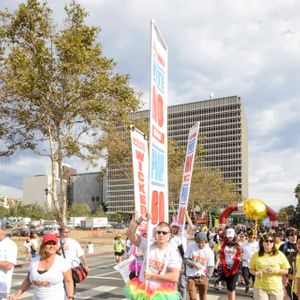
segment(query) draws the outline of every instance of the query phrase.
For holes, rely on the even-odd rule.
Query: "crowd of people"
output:
[[[138,229],[141,223],[149,221],[144,215],[132,220],[126,233],[134,248],[138,247],[139,261],[142,254],[142,267],[130,277],[130,281],[126,289],[128,299],[138,299],[138,289],[145,289],[148,294],[156,295],[164,291],[165,287],[172,288],[178,295],[174,298],[166,296],[162,299],[188,299],[195,300],[199,294],[199,300],[206,300],[209,282],[214,282],[215,289],[219,289],[225,284],[228,300],[234,300],[236,296],[236,289],[238,284],[244,285],[244,294],[248,293],[250,288],[253,288],[253,298],[259,300],[300,300],[300,239],[295,228],[282,229],[260,228],[256,231],[252,228],[244,226],[234,228],[230,227],[222,229],[212,229],[203,228],[197,231],[194,236],[194,241],[187,244],[187,231],[190,235],[194,228],[188,217],[188,230],[182,230],[176,222],[168,223],[159,223],[152,238],[153,242],[148,251],[146,247],[146,239],[138,234]]]
[[[0,299],[3,300],[7,299],[12,300],[18,299],[25,291],[32,287],[33,291],[33,299],[37,300],[41,299],[46,300],[57,300],[74,299],[76,286],[72,276],[72,268],[78,264],[82,263],[88,273],[89,269],[86,261],[84,253],[79,243],[70,237],[70,228],[63,226],[60,229],[59,235],[50,233],[44,235],[40,244],[37,236],[33,235],[27,239],[24,243],[27,253],[27,258],[30,262],[27,276],[26,277],[19,288],[14,294],[10,294],[13,271],[16,264],[18,251],[16,243],[6,236],[6,228],[0,228]]]
[[[246,295],[253,287],[253,298],[259,300],[296,300],[300,299],[300,238],[295,228],[280,229],[261,228],[257,231],[247,226],[222,228],[217,229],[204,227],[197,230],[186,213],[187,225],[186,229],[181,227],[175,220],[170,224],[163,222],[159,223],[149,239],[145,224],[149,221],[149,215],[143,215],[132,219],[127,230],[127,240],[123,240],[121,235],[117,234],[113,242],[116,264],[120,263],[126,252],[128,256],[134,257],[130,264],[129,281],[125,288],[127,298],[140,300],[142,290],[146,293],[143,299],[155,294],[157,299],[173,299],[187,299],[196,300],[198,295],[200,300],[207,300],[209,282],[214,283],[215,289],[226,288],[228,300],[235,300],[237,284],[243,284]],[[40,243],[36,235],[27,238],[24,244],[27,250],[27,258],[30,262],[28,274],[17,291],[10,296],[12,276],[17,257],[17,244],[6,236],[5,228],[0,228],[0,299],[17,300],[29,287],[33,287],[33,299],[74,299],[76,286],[72,277],[71,268],[81,263],[89,270],[84,253],[79,243],[70,237],[70,231],[69,227],[61,226],[59,234],[45,234]],[[188,241],[192,236],[194,241]],[[153,241],[148,246],[148,240]]]

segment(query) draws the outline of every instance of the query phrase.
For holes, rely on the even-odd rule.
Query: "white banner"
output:
[[[167,84],[168,80],[168,49],[153,19],[151,21],[151,61],[150,98],[150,123],[149,146],[149,201],[148,210],[151,215],[151,225],[153,226],[148,227],[148,233],[152,232],[152,227],[163,221],[168,222],[168,166],[167,162],[168,158],[167,145],[168,141],[167,122],[167,92],[168,88]]]
[[[180,193],[178,213],[177,217],[177,221],[182,227],[185,223],[185,212],[187,208],[189,197],[190,188],[192,176],[194,161],[197,146],[197,142],[199,129],[199,121],[194,126],[190,128],[188,139],[186,155],[183,173],[181,190]]]
[[[137,129],[131,125],[131,136],[132,156],[133,168],[134,190],[134,195],[135,209],[136,217],[138,217],[142,214],[146,214],[148,212],[147,208],[148,196],[148,144],[145,135]]]

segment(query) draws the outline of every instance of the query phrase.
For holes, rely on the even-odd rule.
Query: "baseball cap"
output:
[[[56,245],[58,242],[57,236],[54,234],[46,234],[43,238],[42,243],[44,244],[51,241],[55,242]]]
[[[207,237],[206,233],[202,232],[198,232],[200,233],[197,233],[196,238],[196,242],[203,241],[207,242]]]
[[[170,227],[178,227],[179,228],[180,227],[177,221],[174,221],[172,222]]]
[[[226,231],[226,237],[234,237],[235,236],[235,232],[233,228],[228,228]]]

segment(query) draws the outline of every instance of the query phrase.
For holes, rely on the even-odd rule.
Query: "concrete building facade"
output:
[[[99,172],[92,173],[77,174],[69,177],[69,182],[68,187],[69,185],[70,201],[70,206],[74,203],[83,204],[88,204],[91,210],[91,211],[95,211],[104,199],[104,180],[102,174]]]
[[[244,200],[248,197],[248,132],[246,114],[243,106],[242,99],[238,96],[232,96],[216,99],[212,99],[190,103],[171,106],[168,107],[168,134],[169,138],[176,140],[180,146],[186,146],[189,130],[196,122],[200,121],[199,135],[206,153],[203,163],[203,167],[217,169],[221,170],[224,180],[230,180],[236,184],[237,191]],[[109,165],[107,176],[107,202],[108,212],[111,213],[118,211],[125,212],[133,212],[133,185],[129,180],[124,177],[124,166]],[[132,114],[132,119],[145,119],[149,118],[149,111],[140,111]]]

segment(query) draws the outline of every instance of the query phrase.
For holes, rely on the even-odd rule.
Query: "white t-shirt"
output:
[[[153,243],[150,247],[149,253],[145,254],[144,257],[139,279],[141,282],[145,282],[144,274],[146,267],[147,255],[149,255],[149,271],[158,274],[166,274],[169,268],[181,269],[181,264],[182,260],[180,255],[179,255],[178,251],[174,251],[174,249],[169,243],[166,248],[161,250],[156,247],[156,243]],[[166,282],[154,280],[149,280],[149,288],[154,289],[159,287],[163,287]],[[147,252],[147,239],[142,237],[141,239],[141,243],[139,247],[142,252],[145,253]],[[167,283],[169,285],[173,283]],[[175,283],[174,286],[175,289]]]
[[[71,238],[67,238],[59,242],[62,242],[62,246],[64,250],[64,254],[66,259],[70,264],[72,267],[76,267],[77,265],[74,261],[73,263],[74,259],[78,264],[80,263],[80,259],[79,258],[84,255],[84,252],[81,247],[79,243],[75,240]]]
[[[208,267],[213,267],[215,264],[215,260],[214,253],[211,249],[210,247],[204,247],[203,249],[199,249],[198,244],[194,242],[190,244],[189,244],[186,251],[185,256],[186,258],[190,258],[191,259],[195,262],[200,264],[201,268],[200,269],[192,268],[187,265],[186,268],[186,275],[189,276],[200,276],[198,275],[207,276],[208,274]]]
[[[38,239],[36,238],[32,238],[30,241],[30,245],[31,245],[33,249],[37,251],[38,249]]]
[[[65,292],[63,280],[64,280],[63,273],[70,269],[70,265],[62,256],[56,255],[55,259],[52,265],[48,271],[40,275],[37,271],[38,265],[40,260],[39,256],[33,259],[30,265],[30,270],[29,268],[30,274],[29,279],[34,290],[33,300],[65,300]]]
[[[187,239],[188,235],[186,230],[185,229],[182,233],[178,233],[178,235],[172,237],[170,241],[169,242],[171,245],[173,247],[177,249],[178,249],[178,246],[182,244],[184,252],[186,251],[187,245]]]
[[[0,241],[0,261],[6,261],[11,263],[14,265],[16,264],[17,256],[17,246],[15,242],[10,239],[6,237]],[[10,292],[12,277],[13,272],[14,268],[7,270],[0,269],[0,294],[6,294]]]
[[[247,242],[245,242],[241,245],[242,253],[242,260],[243,258],[242,265],[244,267],[248,267],[249,265],[250,260],[253,254],[259,250],[259,243],[256,241],[255,241],[251,243]]]
[[[224,253],[226,265],[233,265],[234,263],[234,258],[237,252],[237,251],[235,246],[231,247],[230,248],[227,244],[224,248]]]

